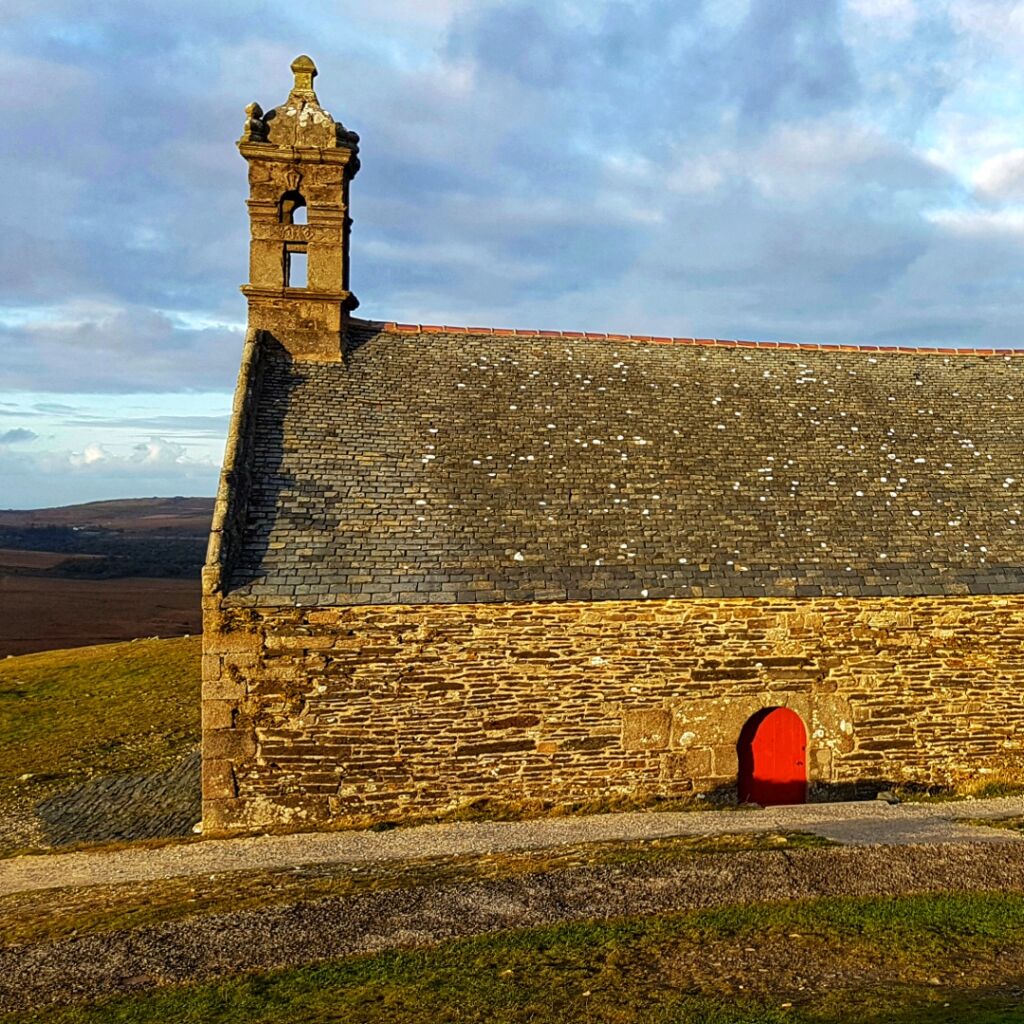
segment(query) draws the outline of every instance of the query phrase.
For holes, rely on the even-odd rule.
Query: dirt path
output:
[[[961,824],[960,819],[1024,815],[1024,797],[892,806],[880,801],[816,804],[745,811],[673,812],[645,812],[500,822],[449,823],[397,829],[389,832],[350,831],[212,840],[153,849],[142,848],[18,857],[0,862],[0,895],[50,888],[128,882],[231,871],[263,870],[318,863],[354,863],[542,849],[568,844],[737,833],[804,831],[849,844],[1022,843],[1019,833]]]
[[[948,891],[1024,891],[1024,843],[979,846],[960,843],[939,846],[855,847],[791,851],[753,851],[723,855],[701,855],[680,863],[579,867],[501,879],[463,880],[454,884],[432,884],[225,913],[198,914],[183,920],[104,934],[82,935],[50,942],[0,948],[0,1012],[78,1001],[151,987],[315,962],[347,955],[428,944],[456,937],[577,920],[663,913],[734,904],[830,896],[875,896]]]

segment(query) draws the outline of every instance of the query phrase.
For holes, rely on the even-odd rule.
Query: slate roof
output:
[[[628,599],[715,596],[909,595],[1024,592],[1024,359],[1022,355],[891,352],[674,344],[604,338],[404,330],[356,321],[346,365],[290,362],[274,342],[266,342],[241,546],[226,569],[229,601],[245,604],[346,604]]]

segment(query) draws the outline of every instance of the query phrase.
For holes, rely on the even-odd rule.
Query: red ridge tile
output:
[[[408,324],[394,321],[379,321],[367,320],[361,322],[370,328],[405,333],[448,333],[477,335],[560,338],[662,344],[672,344],[742,348],[756,348],[857,353],[893,353],[927,355],[963,355],[1017,357],[1024,356],[1024,348],[987,348],[881,345],[865,345],[826,343],[808,343],[701,338],[691,338],[643,335],[608,334],[593,332],[549,331],[545,330]]]

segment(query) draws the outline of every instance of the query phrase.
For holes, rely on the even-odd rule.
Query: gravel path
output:
[[[128,882],[231,871],[278,869],[313,863],[353,863],[540,849],[591,842],[778,831],[806,831],[849,844],[1021,843],[1018,833],[959,824],[957,819],[1024,815],[1024,797],[893,806],[878,800],[769,808],[761,810],[692,812],[640,812],[500,822],[448,823],[396,829],[388,832],[352,831],[212,840],[164,847],[24,856],[0,861],[0,895],[49,888]]]
[[[985,845],[959,843],[939,846],[857,847],[704,855],[672,864],[581,867],[504,879],[435,884],[228,913],[195,915],[184,920],[106,934],[85,935],[46,943],[0,948],[0,1012],[96,998],[161,985],[203,980],[250,971],[292,966],[358,953],[429,944],[455,937],[576,920],[671,912],[732,904],[842,895],[888,895],[948,891],[1024,891],[1024,843]]]

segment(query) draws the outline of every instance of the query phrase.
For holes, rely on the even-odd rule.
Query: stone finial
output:
[[[268,127],[264,118],[264,113],[261,106],[254,101],[245,108],[246,120],[240,142],[267,142]]]
[[[291,63],[290,68],[294,75],[294,81],[293,92],[313,93],[313,80],[318,74],[316,66],[312,59],[306,55],[300,55]]]

